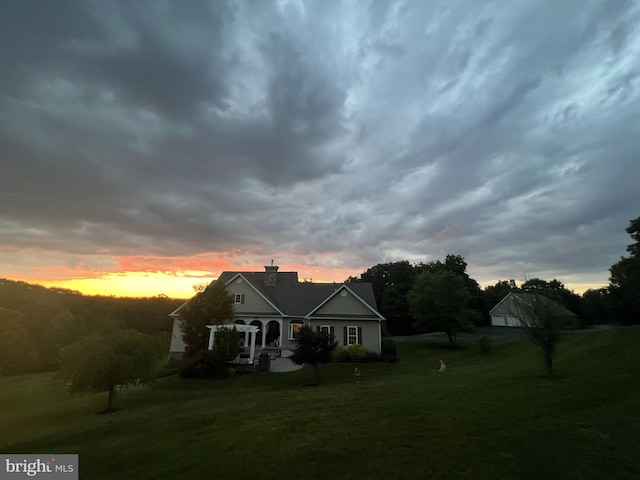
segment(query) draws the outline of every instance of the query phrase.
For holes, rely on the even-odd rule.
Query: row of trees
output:
[[[519,291],[540,294],[552,299],[580,316],[583,310],[581,297],[566,288],[562,283],[555,279],[549,282],[537,278],[531,279],[518,286],[514,280],[503,280],[482,290],[475,280],[468,275],[466,262],[463,256],[450,254],[442,261],[412,264],[408,260],[375,265],[357,277],[350,277],[347,282],[372,282],[379,311],[387,320],[387,330],[392,335],[405,335],[435,331],[445,331],[451,342],[455,344],[457,333],[472,327],[490,324],[489,310],[510,292]]]
[[[86,296],[74,291],[56,288],[47,288],[22,282],[0,279],[0,328],[3,334],[0,338],[0,375],[8,375],[39,371],[56,370],[60,364],[59,352],[65,347],[83,338],[95,335],[107,335],[117,331],[129,329],[148,334],[165,333],[170,331],[171,321],[167,314],[180,305],[183,301],[170,299],[163,295],[150,298],[122,298],[98,296]]]
[[[510,292],[524,292],[539,295],[550,299],[576,314],[579,319],[579,326],[602,323],[640,324],[640,228],[640,217],[632,221],[626,230],[636,242],[627,247],[628,255],[611,267],[610,286],[599,289],[588,290],[581,296],[566,288],[563,283],[555,279],[548,281],[536,278],[530,279],[519,285],[512,279],[500,281],[483,289],[467,273],[467,263],[461,255],[447,255],[444,261],[412,264],[407,260],[375,265],[358,276],[349,277],[348,282],[372,282],[379,311],[387,320],[387,330],[392,335],[406,335],[432,331],[446,331],[451,342],[455,342],[457,332],[471,327],[490,324],[489,310]]]

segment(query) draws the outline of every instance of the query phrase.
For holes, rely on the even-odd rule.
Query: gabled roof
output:
[[[334,283],[323,283],[299,282],[297,272],[277,272],[277,285],[265,287],[265,272],[223,272],[218,280],[227,284],[240,274],[258,293],[266,299],[279,311],[288,316],[295,316],[304,317],[316,310],[318,306],[341,289],[345,285]],[[383,318],[377,311],[372,285],[368,283],[349,283],[349,290],[372,311],[372,316]]]
[[[225,282],[225,286],[234,283],[232,282],[238,278],[241,278],[249,284],[266,302],[276,310],[279,314],[284,315],[284,314],[269,298],[269,297],[259,290],[252,282],[247,279],[243,273],[237,272],[232,278]]]
[[[226,285],[232,285],[235,279],[240,277],[247,283],[265,300],[277,311],[284,316],[306,317],[311,315],[341,290],[345,289],[349,291],[371,311],[371,316],[366,318],[384,319],[378,312],[372,286],[372,284],[363,282],[356,282],[347,284],[299,282],[297,272],[277,272],[277,284],[273,286],[265,286],[265,272],[254,272],[224,271],[215,282],[221,281]],[[172,316],[176,316],[181,308],[189,302],[187,302],[171,313]]]
[[[554,315],[561,316],[571,316],[575,318],[576,314],[543,295],[523,292],[510,292],[495,306],[489,311],[490,315],[508,315],[514,313],[508,305],[509,302],[516,301],[522,302],[530,305],[535,301],[540,301],[549,306]]]
[[[318,305],[311,311],[309,312],[307,316],[311,316],[319,310],[334,297],[343,290],[345,290],[349,292],[364,305],[370,310],[372,314],[381,319],[385,318],[374,308],[370,305],[364,300],[348,286],[345,284],[343,284],[326,298]],[[352,283],[351,286],[357,285],[360,283]],[[364,289],[362,289],[362,293],[365,293]],[[371,283],[367,285],[371,287]],[[372,287],[370,292],[373,292]],[[374,306],[375,304],[375,297],[374,299]]]

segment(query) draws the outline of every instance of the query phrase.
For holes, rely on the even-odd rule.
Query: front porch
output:
[[[229,364],[236,365],[255,365],[257,357],[263,352],[268,352],[271,360],[282,357],[286,358],[290,356],[292,352],[291,347],[282,347],[280,333],[282,331],[281,320],[255,320],[250,324],[245,324],[242,320],[238,320],[232,324],[218,325],[211,325],[207,326],[210,330],[208,346],[209,351],[213,348],[216,332],[221,329],[235,329],[239,332],[241,345],[244,350]],[[262,344],[257,345],[259,338]]]

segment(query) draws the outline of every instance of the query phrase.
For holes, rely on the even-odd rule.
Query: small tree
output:
[[[221,324],[230,320],[233,316],[233,300],[223,283],[216,281],[211,284],[195,295],[189,302],[180,312],[180,316],[182,321],[180,326],[185,344],[189,347],[187,353],[194,353],[200,350],[207,350],[210,332],[206,325]]]
[[[535,345],[541,349],[543,354],[546,373],[549,377],[553,375],[553,363],[554,355],[557,345],[560,340],[560,334],[563,323],[563,319],[557,310],[557,306],[547,298],[543,296],[535,294],[530,294],[527,298],[532,301],[526,301],[519,298],[515,299],[512,304],[513,315],[518,318],[523,329]]]
[[[188,357],[181,367],[180,372],[181,376],[188,378],[205,378],[209,379],[221,376],[227,374],[228,370],[227,362],[234,359],[243,349],[239,341],[239,334],[236,328],[220,328],[215,332],[213,350],[199,350]]]
[[[151,382],[156,379],[158,369],[162,359],[159,339],[133,330],[124,330],[111,335],[96,335],[85,338],[63,349],[61,353],[61,363],[60,378],[69,383],[71,393],[100,392],[107,392],[107,407],[110,408],[115,397],[117,386],[132,385]]]
[[[471,297],[463,281],[459,276],[447,271],[437,272],[425,271],[419,275],[408,297],[413,315],[422,330],[430,332],[444,331],[447,335],[450,344],[456,344],[458,331],[470,330],[473,326],[469,320],[471,313],[466,307]]]
[[[300,330],[296,341],[297,345],[293,353],[290,358],[291,361],[299,365],[307,364],[313,366],[312,375],[312,382],[316,384],[317,368],[319,363],[328,363],[332,358],[332,352],[336,344],[326,333],[314,330],[308,326],[303,326]]]

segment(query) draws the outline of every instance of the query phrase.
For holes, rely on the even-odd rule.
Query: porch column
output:
[[[210,331],[209,338],[208,346],[208,350],[212,350],[213,345],[214,343],[214,339],[215,333],[214,328],[210,327],[209,326]]]
[[[262,324],[262,347],[264,350],[266,343],[266,336],[267,332],[268,320],[266,325],[264,320],[260,320]]]
[[[256,335],[257,332],[252,332],[251,339],[250,355],[249,359],[249,363],[253,363],[255,351]]]
[[[248,343],[248,340],[249,336],[248,338],[249,333],[250,332],[246,331],[244,333],[244,347],[245,345],[245,348]]]

